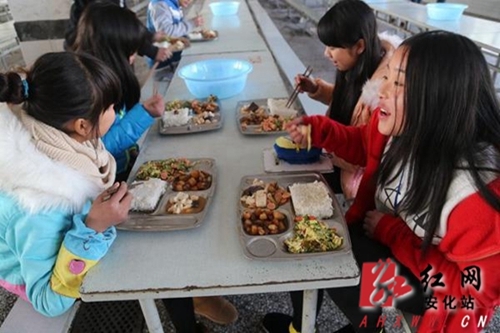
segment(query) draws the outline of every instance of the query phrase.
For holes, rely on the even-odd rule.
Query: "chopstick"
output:
[[[287,102],[286,107],[286,108],[290,108],[293,103],[297,97],[299,92],[299,86],[298,83],[295,87],[295,88]],[[311,66],[307,66],[307,67],[304,73],[303,74],[304,77],[309,77],[313,70]]]
[[[141,86],[141,89],[153,75],[155,71],[159,64],[158,60],[157,62],[155,62],[153,66],[148,73],[146,77]]]

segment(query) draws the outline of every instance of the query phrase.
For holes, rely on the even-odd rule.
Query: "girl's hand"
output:
[[[364,220],[363,227],[364,231],[365,229],[365,233],[368,237],[373,238],[374,233],[377,226],[384,214],[376,210],[372,210],[367,212]]]
[[[313,94],[314,93],[318,90],[318,86],[315,81],[308,77],[303,76],[302,74],[298,74],[295,78],[295,82],[296,84],[299,88],[299,92],[305,92]]]
[[[299,145],[301,149],[307,147],[307,132],[303,129],[307,129],[307,127],[303,125],[302,117],[299,117],[289,122],[285,125],[285,128],[288,132],[292,141]]]
[[[155,60],[157,62],[162,62],[166,60],[171,57],[172,57],[173,53],[172,52],[169,48],[165,48],[161,47],[162,48],[158,48],[158,51],[156,55]]]
[[[162,96],[157,94],[151,97],[143,103],[144,108],[145,108],[152,118],[160,117],[164,114],[165,108],[165,104]]]
[[[165,33],[161,32],[156,32],[153,37],[153,41],[156,42],[161,42],[165,41],[165,38],[166,40],[168,36]]]
[[[203,26],[204,24],[204,20],[202,16],[201,15],[197,15],[197,16],[193,18],[193,24],[197,27]]]
[[[97,232],[103,232],[110,227],[121,223],[127,219],[132,199],[132,195],[128,192],[128,188],[125,182],[116,183],[110,188],[99,195],[93,203],[85,221],[86,227],[93,229]]]

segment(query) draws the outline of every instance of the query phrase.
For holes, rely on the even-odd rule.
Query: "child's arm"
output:
[[[192,20],[183,20],[181,19],[179,23],[174,23],[174,17],[167,3],[159,2],[150,5],[150,10],[151,16],[155,31],[162,32],[169,36],[178,37],[185,36],[195,28],[195,26]]]
[[[143,105],[138,103],[132,109],[125,113],[121,119],[118,119],[119,115],[110,129],[104,136],[102,140],[107,150],[114,156],[118,155],[136,143],[141,136],[154,122],[154,118],[151,117]]]
[[[85,215],[77,215],[73,216],[50,214],[29,215],[21,220],[17,220],[15,224],[10,226],[7,236],[7,241],[11,244],[16,256],[20,262],[21,274],[26,290],[26,296],[33,306],[35,310],[46,316],[57,316],[68,310],[79,296],[79,289],[83,278],[88,270],[93,266],[105,255],[116,236],[115,228],[110,228],[102,233],[97,233],[93,230],[86,227],[84,223]],[[72,217],[72,223],[66,220]],[[69,223],[71,225],[70,229],[66,230]]]
[[[308,93],[309,97],[329,106],[331,104],[334,87],[334,85],[325,81],[321,79],[318,78],[314,80],[314,81],[317,86],[317,90],[313,93]]]
[[[420,278],[421,273],[431,264],[432,269],[428,274],[432,276],[441,272],[445,287],[439,287],[433,288],[434,294],[441,307],[445,296],[453,296],[459,310],[463,296],[474,299],[474,309],[481,308],[485,309],[492,308],[498,301],[500,294],[498,287],[500,280],[500,214],[484,202],[477,193],[459,203],[449,217],[447,233],[439,246],[430,245],[425,256],[421,249],[422,241],[400,218],[386,215],[382,218],[376,227],[374,237],[391,248],[393,254],[401,263],[409,268],[416,277]],[[480,267],[481,277],[481,283],[479,291],[470,285],[461,286],[461,280],[464,269],[473,266]],[[458,324],[450,321],[454,317],[450,317],[446,324],[450,327]],[[460,320],[464,317],[457,316],[456,320]]]
[[[352,164],[366,166],[367,150],[367,143],[365,139],[367,136],[366,132],[368,131],[367,126],[356,127],[343,125],[331,119],[324,116],[312,116],[310,117],[303,117],[303,123],[306,125],[311,124],[311,137],[312,145],[316,147],[321,147]]]

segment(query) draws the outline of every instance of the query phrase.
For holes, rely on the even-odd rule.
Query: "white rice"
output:
[[[319,219],[324,218],[330,218],[333,214],[332,200],[329,195],[329,191],[324,183],[316,181],[312,183],[298,183],[294,184],[289,187],[294,209],[297,216],[308,215],[314,216]]]
[[[129,191],[133,196],[131,206],[131,210],[138,211],[151,211],[155,209],[161,196],[166,190],[167,182],[157,178],[152,178],[146,181],[145,181],[131,189]]]
[[[277,99],[269,98],[267,101],[268,106],[270,114],[272,115],[276,115],[286,117],[295,117],[297,114],[297,110],[292,107],[288,108],[286,107],[287,101],[287,99]]]
[[[187,108],[181,108],[183,109],[179,109],[172,111],[165,111],[163,117],[162,116],[163,122],[163,126],[166,127],[182,126],[187,124],[190,120],[193,117],[189,115],[189,111],[191,111]]]

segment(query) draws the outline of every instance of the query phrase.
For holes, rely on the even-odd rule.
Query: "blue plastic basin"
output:
[[[210,59],[189,64],[182,67],[179,71],[179,77],[183,78],[189,91],[197,98],[205,98],[212,94],[217,96],[220,99],[228,98],[236,95],[243,91],[246,84],[247,77],[253,68],[252,64],[246,61],[234,59]]]
[[[430,19],[437,20],[458,20],[461,16],[466,8],[468,8],[468,5],[452,3],[432,3],[426,5],[427,10],[427,14]]]
[[[220,16],[233,15],[237,14],[239,7],[240,3],[235,1],[220,1],[222,2],[218,2],[210,3],[209,6],[214,16]]]

